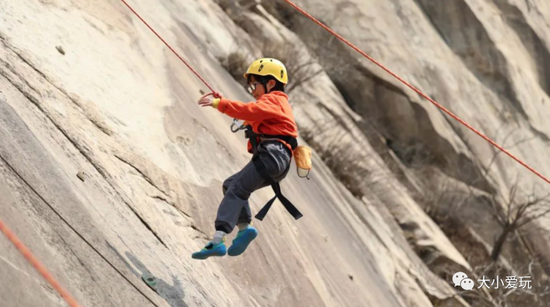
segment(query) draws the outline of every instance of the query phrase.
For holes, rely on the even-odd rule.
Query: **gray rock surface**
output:
[[[264,222],[255,222],[261,235],[242,257],[193,261],[189,254],[201,248],[213,231],[213,221],[221,196],[221,182],[248,162],[243,135],[229,132],[230,119],[212,109],[200,109],[195,102],[207,88],[121,3],[43,0],[0,2],[0,216],[83,306],[468,306],[446,279],[440,278],[441,268],[472,270],[466,259],[424,211],[423,198],[444,191],[440,181],[457,186],[471,185],[481,195],[498,191],[505,193],[519,175],[523,189],[547,190],[541,181],[501,154],[494,160],[495,150],[376,67],[282,5],[219,1],[129,2],[223,96],[245,101],[252,99],[218,62],[238,50],[249,60],[265,53],[263,42],[268,39],[292,47],[296,57],[311,61],[317,76],[292,89],[291,97],[302,139],[315,149],[312,180],[301,180],[292,172],[283,185],[284,192],[303,212],[305,217],[295,223],[280,206],[275,206]],[[549,96],[550,5],[542,0],[453,0],[444,4],[421,0],[397,1],[336,1],[300,0],[302,6],[467,121],[512,150],[544,174],[550,174],[550,165],[544,160],[550,132],[546,118]],[[0,297],[6,306],[62,306],[62,300],[6,239],[0,236]],[[464,203],[464,214],[457,215],[480,243],[490,245],[499,228],[480,224],[489,214],[472,202]],[[269,188],[254,194],[251,201],[255,211],[272,196]],[[143,274],[157,277],[156,292],[140,280]],[[548,242],[544,237],[531,238],[543,255]],[[479,178],[488,166],[490,177]],[[442,212],[453,212],[442,205]]]

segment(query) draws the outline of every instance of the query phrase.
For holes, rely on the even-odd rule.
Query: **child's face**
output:
[[[250,76],[250,81],[248,84],[248,89],[255,99],[257,100],[263,95],[268,92],[276,86],[276,82],[273,80],[269,80],[265,86],[259,82],[253,77],[255,76]],[[267,86],[267,91],[266,89]]]
[[[264,93],[265,95],[265,90],[264,86],[255,79],[254,76],[251,76],[250,78],[249,87],[249,91],[253,96],[255,99],[259,99]]]

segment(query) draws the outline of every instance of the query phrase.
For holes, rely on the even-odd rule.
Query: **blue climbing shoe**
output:
[[[232,244],[228,250],[228,256],[237,256],[241,254],[246,250],[248,246],[258,235],[258,231],[252,226],[249,226],[245,229],[239,231],[237,235]]]
[[[226,255],[227,251],[227,249],[223,241],[219,243],[214,245],[212,242],[209,242],[201,251],[193,253],[192,256],[193,259],[202,259],[200,260],[206,259],[212,256],[216,256],[220,257]]]

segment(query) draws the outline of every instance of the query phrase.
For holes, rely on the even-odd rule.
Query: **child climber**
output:
[[[203,96],[198,103],[202,107],[211,106],[231,117],[245,121],[248,125],[247,136],[250,140],[247,145],[248,151],[253,154],[251,161],[240,171],[226,179],[223,184],[223,190],[224,196],[219,207],[215,223],[215,233],[213,239],[200,251],[192,254],[192,258],[199,259],[205,259],[211,256],[223,256],[227,254],[234,256],[242,254],[258,234],[257,230],[250,225],[252,218],[251,210],[248,200],[252,192],[271,184],[277,196],[296,219],[302,216],[299,212],[280,192],[279,182],[285,178],[289,170],[293,151],[296,147],[297,128],[288,97],[283,91],[288,79],[286,67],[278,60],[270,58],[264,58],[254,61],[243,76],[247,79],[249,91],[257,101],[248,103],[233,101],[223,98],[214,98]],[[230,233],[237,224],[239,229],[238,233],[228,250],[224,244],[226,235]],[[274,197],[260,212],[256,217],[261,220],[275,199]]]

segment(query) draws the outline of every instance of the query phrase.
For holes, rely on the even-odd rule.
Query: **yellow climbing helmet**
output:
[[[249,74],[264,76],[273,76],[277,80],[282,83],[286,85],[288,82],[288,77],[286,68],[282,62],[276,59],[272,58],[262,58],[258,59],[251,64],[244,75],[247,80]]]

